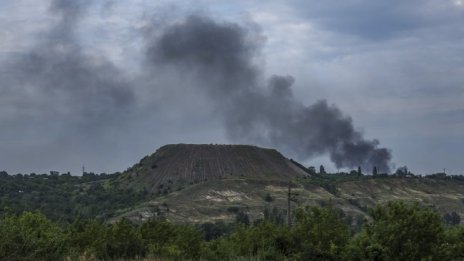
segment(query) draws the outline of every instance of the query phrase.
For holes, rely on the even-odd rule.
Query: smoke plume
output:
[[[63,169],[89,162],[107,169],[122,168],[160,144],[150,144],[155,140],[165,143],[167,138],[171,142],[183,139],[171,134],[183,135],[189,127],[206,133],[208,126],[218,130],[216,118],[209,124],[209,115],[220,118],[230,141],[274,147],[300,159],[306,159],[328,153],[337,167],[377,167],[382,171],[389,171],[390,151],[380,147],[378,140],[366,140],[353,126],[352,120],[336,107],[322,100],[308,107],[295,98],[292,92],[293,76],[277,75],[264,79],[261,51],[265,39],[255,25],[246,26],[233,23],[218,22],[201,15],[192,15],[180,20],[168,18],[159,23],[152,23],[143,28],[142,51],[126,64],[114,64],[100,54],[85,49],[81,37],[82,22],[94,2],[87,0],[51,0],[50,12],[56,18],[29,49],[1,56],[0,71],[0,118],[2,125],[0,140],[3,149],[0,153],[0,165],[20,166],[25,170],[49,170],[57,167]],[[195,141],[210,142],[204,134]],[[139,54],[144,57],[145,61],[136,61]],[[196,121],[199,117],[203,122],[199,128]],[[196,98],[202,101],[201,105],[195,105]],[[190,140],[192,136],[185,135],[184,141]],[[23,158],[31,159],[25,164]]]
[[[42,172],[53,170],[74,171],[84,164],[94,166],[93,170],[115,170],[111,166],[118,162],[107,160],[119,156],[105,157],[116,151],[112,144],[120,144],[115,140],[122,140],[121,135],[135,107],[134,83],[128,81],[121,70],[104,58],[91,55],[83,49],[78,31],[81,21],[85,17],[90,1],[82,0],[52,0],[48,11],[55,18],[49,27],[43,30],[27,50],[6,54],[0,64],[0,119],[2,126],[0,133],[0,143],[2,147],[0,154],[0,169],[25,172]]]
[[[194,74],[196,83],[191,82],[191,87],[197,87],[212,99],[223,116],[229,137],[233,140],[271,146],[288,151],[304,160],[327,152],[337,168],[351,168],[359,166],[371,170],[375,165],[380,171],[388,172],[391,155],[388,149],[379,147],[378,140],[366,140],[361,133],[354,128],[352,119],[336,107],[323,100],[307,107],[293,97],[291,86],[294,82],[293,77],[276,75],[267,80],[263,80],[261,71],[257,62],[263,39],[257,31],[231,23],[220,23],[206,17],[193,15],[181,22],[166,27],[161,34],[149,38],[147,56],[153,67],[172,66],[181,74]]]
[[[50,12],[58,17],[57,22],[48,30],[43,32],[44,38],[40,41],[27,52],[9,57],[8,63],[2,65],[0,76],[6,92],[14,92],[18,100],[14,101],[15,110],[22,111],[26,103],[32,109],[23,113],[26,118],[41,119],[44,125],[54,118],[62,125],[68,125],[67,130],[77,129],[79,133],[87,132],[91,137],[105,125],[120,120],[128,111],[134,102],[134,95],[129,83],[123,76],[122,72],[109,62],[103,59],[86,55],[82,49],[76,32],[81,18],[86,10],[89,1],[81,0],[72,1],[64,0],[55,0],[51,2]]]

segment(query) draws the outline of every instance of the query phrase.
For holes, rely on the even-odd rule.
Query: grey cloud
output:
[[[297,13],[309,18],[314,23],[324,29],[340,33],[356,35],[366,39],[379,40],[387,39],[396,35],[416,30],[430,27],[434,28],[445,25],[462,23],[464,19],[464,10],[455,5],[453,1],[427,0],[412,0],[404,1],[400,0],[384,1],[371,1],[347,0],[345,1],[293,1]]]

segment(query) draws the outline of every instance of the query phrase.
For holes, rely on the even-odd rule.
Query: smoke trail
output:
[[[104,58],[90,54],[83,48],[79,33],[80,26],[90,7],[90,0],[52,0],[49,11],[56,19],[41,33],[41,37],[26,50],[16,53],[10,53],[2,57],[0,65],[0,119],[2,126],[0,133],[0,143],[3,149],[0,154],[2,167],[11,171],[32,172],[54,170],[72,170],[75,175],[83,163],[103,171],[113,171],[126,165],[118,165],[118,145],[128,140],[125,132],[136,106],[135,95],[132,84],[121,70]]]
[[[32,118],[44,118],[42,122],[52,122],[54,117],[64,125],[71,125],[65,132],[79,127],[79,133],[86,132],[92,135],[105,124],[119,120],[131,107],[134,102],[134,95],[129,83],[122,75],[121,71],[109,62],[103,59],[85,55],[78,40],[76,29],[90,2],[85,0],[55,0],[51,2],[50,11],[59,18],[53,26],[42,34],[46,37],[25,53],[9,57],[7,64],[2,65],[0,77],[4,86],[6,86],[5,91],[13,92],[21,102],[15,102],[16,110],[21,111],[24,104],[38,109],[26,112],[26,114],[34,114]]]
[[[378,140],[366,140],[361,133],[353,127],[352,119],[344,114],[336,107],[323,100],[309,106],[304,105],[293,97],[291,86],[294,81],[293,77],[276,75],[263,84],[261,69],[256,63],[262,43],[262,37],[254,30],[231,23],[220,23],[203,16],[193,15],[181,22],[166,27],[160,35],[148,37],[147,56],[153,67],[171,66],[180,73],[196,75],[196,81],[189,84],[205,92],[215,103],[218,109],[222,113],[229,137],[234,141],[254,143],[273,146],[307,159],[319,155],[328,153],[338,169],[344,167],[351,168],[359,166],[371,170],[375,165],[380,171],[388,172],[391,156],[389,149],[379,147]]]
[[[24,155],[38,159],[30,165],[54,166],[57,157],[74,162],[76,155],[89,161],[94,159],[100,164],[118,164],[103,156],[118,149],[116,144],[125,144],[124,152],[126,158],[138,151],[133,144],[160,134],[144,130],[149,128],[164,131],[160,118],[165,114],[184,114],[179,118],[184,119],[199,113],[184,108],[199,108],[192,105],[192,92],[199,92],[209,99],[223,120],[229,138],[234,141],[274,147],[304,159],[328,153],[337,167],[377,166],[381,171],[388,171],[390,156],[389,150],[379,147],[378,141],[365,139],[353,126],[351,119],[323,100],[307,107],[292,96],[293,77],[276,75],[267,80],[263,78],[260,53],[264,38],[254,26],[246,27],[231,23],[220,23],[199,15],[189,17],[173,24],[169,18],[146,31],[146,60],[138,75],[127,77],[124,71],[100,56],[90,55],[82,47],[79,36],[80,24],[92,2],[88,0],[52,0],[50,10],[58,19],[44,34],[40,41],[24,53],[9,55],[0,65],[0,119],[5,127],[1,129],[0,143],[9,145],[11,150],[1,155],[5,162],[17,161],[19,166]],[[188,83],[172,78],[181,73]],[[126,126],[131,126],[131,132],[120,131]],[[179,83],[193,88],[187,92]],[[14,144],[7,141],[10,137],[16,137]],[[211,110],[210,103],[201,108]],[[168,94],[169,100],[163,99],[164,92]],[[138,141],[127,138],[138,136]]]

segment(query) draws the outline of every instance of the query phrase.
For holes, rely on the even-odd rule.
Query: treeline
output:
[[[425,178],[432,179],[449,180],[453,180],[464,181],[464,174],[452,175],[447,174],[443,172],[428,174],[416,174],[410,171],[407,166],[398,167],[393,173],[387,173],[381,172],[374,166],[371,172],[363,170],[360,166],[355,170],[352,170],[348,172],[340,171],[336,173],[328,173],[323,165],[320,165],[318,172],[315,166],[306,167],[298,162],[292,159],[289,160],[292,162],[312,177],[324,178],[328,176],[334,176],[338,178],[350,177],[350,179],[362,177],[373,178],[397,177],[404,178]]]
[[[241,223],[230,225],[209,223],[198,226],[173,224],[164,220],[153,219],[139,225],[133,224],[124,219],[110,225],[94,220],[78,219],[69,225],[60,225],[51,221],[41,214],[28,212],[18,215],[4,215],[0,221],[0,260],[84,260],[88,259],[111,260],[124,260],[138,258],[156,258],[164,260],[444,260],[464,260],[464,226],[450,226],[444,225],[439,214],[433,209],[400,202],[391,202],[370,211],[370,218],[359,232],[354,233],[338,210],[331,207],[298,209],[295,213],[294,225],[290,228],[268,219],[260,220],[248,225]]]
[[[9,214],[20,214],[26,211],[39,211],[52,220],[61,223],[71,223],[78,216],[89,218],[110,219],[118,210],[131,207],[147,199],[152,196],[144,190],[137,190],[128,187],[116,179],[121,175],[120,173],[110,174],[102,174],[86,173],[82,176],[73,176],[67,173],[61,174],[52,171],[50,174],[22,174],[10,175],[3,171],[0,174],[0,215]]]

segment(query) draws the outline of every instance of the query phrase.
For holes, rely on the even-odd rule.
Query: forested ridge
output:
[[[136,190],[118,182],[117,178],[121,173],[109,174],[104,174],[85,173],[81,176],[73,176],[67,173],[61,174],[54,172],[50,174],[23,174],[9,175],[4,171],[0,173],[0,214],[19,214],[25,211],[39,211],[51,220],[61,223],[70,223],[78,217],[89,218],[96,218],[105,220],[115,215],[118,210],[130,207],[135,205],[148,197],[148,193],[143,190]]]

